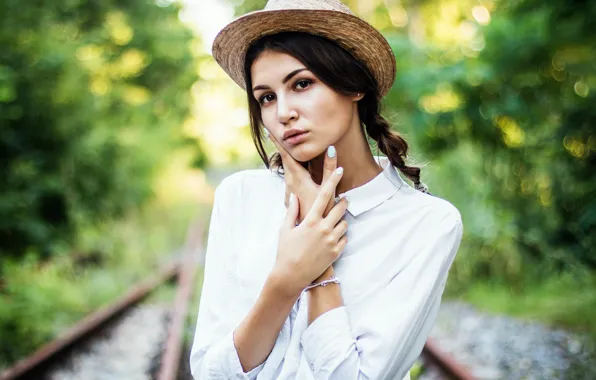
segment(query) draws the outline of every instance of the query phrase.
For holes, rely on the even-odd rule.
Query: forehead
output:
[[[253,85],[266,84],[272,82],[280,82],[287,74],[296,69],[305,67],[305,65],[291,55],[284,53],[272,51],[265,51],[254,61],[251,67],[251,77]]]

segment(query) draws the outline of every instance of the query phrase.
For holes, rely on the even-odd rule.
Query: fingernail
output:
[[[294,202],[296,197],[294,193],[291,193],[290,195],[290,199],[289,203],[290,205],[294,203],[292,202]]]
[[[345,199],[344,198],[349,202],[347,197],[346,195],[342,193],[342,194],[338,195],[340,196],[335,197],[335,203],[337,203],[341,201],[341,199]]]
[[[339,175],[343,174],[343,167],[339,167],[335,170],[335,174]]]
[[[263,128],[263,132],[265,136],[265,138],[269,138],[270,136],[269,131],[267,129]]]
[[[333,158],[336,156],[336,150],[334,146],[332,145],[328,147],[327,151],[328,157]]]

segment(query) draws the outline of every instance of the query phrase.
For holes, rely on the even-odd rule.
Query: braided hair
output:
[[[376,142],[379,150],[386,155],[391,164],[413,182],[416,189],[429,194],[428,188],[420,179],[421,170],[419,167],[407,165],[406,160],[409,147],[405,139],[397,132],[393,130],[388,122],[379,112],[379,106],[380,102],[366,95],[358,104],[359,114],[367,135]]]

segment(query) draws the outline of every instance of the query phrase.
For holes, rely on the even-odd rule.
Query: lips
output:
[[[291,136],[284,140],[284,143],[288,145],[294,146],[302,143],[306,141],[310,133],[307,131],[301,133],[295,134]]]
[[[305,130],[296,128],[292,128],[284,132],[283,137],[282,135],[283,140],[286,140],[294,136],[296,136],[308,132]]]

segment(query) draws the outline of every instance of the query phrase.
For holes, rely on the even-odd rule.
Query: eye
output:
[[[313,83],[313,81],[308,79],[301,79],[303,80],[298,80],[295,84],[295,86],[297,89],[300,85],[302,87],[299,89],[304,89],[309,86],[309,85]]]
[[[273,100],[274,96],[273,94],[266,94],[261,97],[260,96],[259,101],[258,99],[259,104],[264,105],[268,103]]]

